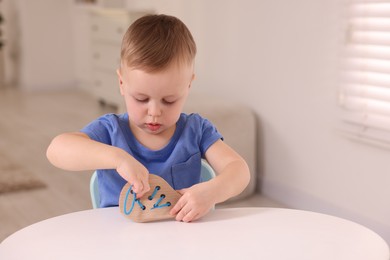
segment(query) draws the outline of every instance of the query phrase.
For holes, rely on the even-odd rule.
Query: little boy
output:
[[[177,18],[165,15],[147,15],[134,22],[129,28],[124,36],[121,49],[121,64],[117,72],[120,91],[125,101],[127,113],[121,114],[107,114],[92,122],[79,132],[65,133],[54,138],[47,150],[47,157],[52,164],[60,168],[73,171],[98,169],[98,180],[101,197],[101,207],[117,206],[121,189],[128,182],[133,185],[133,189],[139,198],[149,190],[148,174],[152,173],[160,176],[183,195],[170,212],[179,221],[189,222],[202,217],[217,203],[222,202],[242,192],[249,182],[250,176],[247,164],[235,151],[222,141],[222,137],[211,123],[197,114],[188,114],[181,113],[194,77],[194,65],[196,46],[192,36],[187,27]],[[201,158],[205,158],[216,172],[217,177],[207,182],[200,183]]]

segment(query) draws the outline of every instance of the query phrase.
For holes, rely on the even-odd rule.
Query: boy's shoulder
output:
[[[108,119],[119,118],[123,117],[126,113],[121,114],[113,113],[106,113],[108,114],[104,114],[99,117],[100,118],[106,118]]]
[[[125,132],[127,124],[126,125],[126,120],[127,115],[123,114],[117,114],[111,113],[102,115],[91,122],[83,128],[80,131],[88,135],[93,140],[108,144],[111,144],[111,136],[116,133],[121,132]]]
[[[203,129],[211,127],[211,128],[215,127],[208,119],[197,113],[193,113],[185,114],[187,113],[182,113],[179,122],[181,121],[186,127],[196,128],[199,129]]]
[[[208,120],[200,115],[201,114],[195,113],[182,113],[181,115],[181,119],[187,123],[201,123],[203,122]]]
[[[102,115],[91,122],[84,129],[84,130],[97,129],[106,129],[110,131],[114,129],[122,128],[123,126],[127,126],[128,124],[128,118],[127,113],[121,114],[110,113]]]
[[[198,113],[182,113],[181,115],[192,120],[207,120],[207,119]]]
[[[127,113],[119,114],[112,113],[109,113],[102,115],[96,119],[96,121],[100,121],[111,122],[119,122],[128,120],[128,118]]]

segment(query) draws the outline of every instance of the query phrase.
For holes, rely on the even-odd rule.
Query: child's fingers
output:
[[[142,179],[142,181],[144,189],[144,193],[148,192],[150,190],[149,179],[149,174],[145,177],[147,178]]]
[[[172,216],[178,214],[186,203],[185,204],[184,199],[182,196],[170,211],[170,213]],[[183,195],[185,191],[183,190],[177,190],[177,192],[181,194],[182,195]]]
[[[131,181],[132,189],[135,193],[139,194],[141,193],[143,189],[143,185],[141,181],[137,180],[133,180],[135,181]]]
[[[171,209],[170,214],[175,217],[177,221],[191,222],[200,218],[206,214],[211,209],[212,205],[208,204],[201,195],[194,190],[194,188],[190,188],[186,189],[178,190],[178,191],[182,196],[173,208]]]
[[[133,180],[131,182],[133,186],[132,190],[137,194],[137,198],[141,198],[144,194],[150,190],[149,180],[148,179],[148,174],[146,177],[142,178],[136,178]]]
[[[182,196],[170,212],[171,215],[176,215],[175,219],[178,221],[190,222],[198,218],[198,212],[193,208],[191,206],[186,196]],[[188,189],[177,190],[180,194],[184,195],[185,193]]]
[[[187,221],[185,222],[189,222],[190,218],[190,216],[191,210],[185,207],[181,209],[176,216],[175,220],[176,219],[178,221],[184,221],[185,218],[187,218]]]
[[[191,211],[185,215],[182,219],[183,222],[190,222],[198,219],[200,215],[200,214],[194,212],[196,211]]]
[[[181,208],[181,209],[176,216],[176,218],[175,218],[177,221],[190,222],[199,218],[200,214],[194,209],[190,208],[187,204],[185,207]]]
[[[170,214],[173,216],[177,214],[181,209],[181,206],[179,206],[180,199],[177,204],[176,202],[176,205],[170,210]]]
[[[137,198],[140,198],[146,193],[150,190],[150,187],[148,179],[145,180],[144,178],[142,181],[141,179],[142,188],[137,194]]]

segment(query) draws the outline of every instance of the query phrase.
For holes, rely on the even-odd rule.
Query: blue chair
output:
[[[98,184],[97,172],[95,171],[92,176],[90,180],[90,193],[92,204],[93,209],[100,208],[100,195],[99,191]]]
[[[90,192],[91,198],[93,209],[100,208],[100,195],[98,185],[98,183],[97,174],[95,170],[90,180]],[[202,159],[201,162],[201,181],[203,182],[208,181],[216,176],[215,172],[206,160]]]

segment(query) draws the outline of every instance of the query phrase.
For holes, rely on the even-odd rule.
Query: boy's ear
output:
[[[191,89],[192,83],[195,79],[195,74],[193,74],[189,85],[189,89],[190,87]]]
[[[121,95],[123,96],[124,94],[123,84],[123,80],[120,70],[121,69],[117,69],[116,72],[118,77],[118,81]]]

